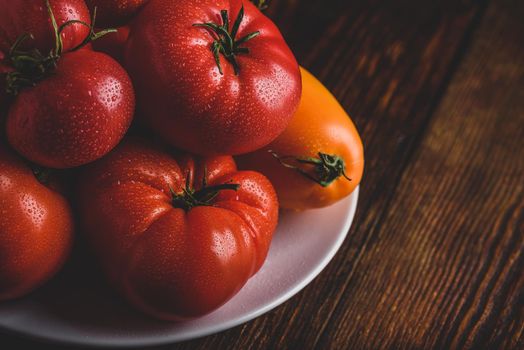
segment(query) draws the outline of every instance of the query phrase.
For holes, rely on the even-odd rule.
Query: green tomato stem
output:
[[[303,176],[323,187],[327,187],[342,176],[349,181],[352,180],[345,174],[345,163],[342,157],[336,155],[332,155],[320,152],[318,154],[318,158],[312,157],[286,156],[282,156],[271,150],[270,149],[269,153],[278,160],[281,165],[287,168],[294,170]]]
[[[236,56],[239,54],[249,54],[249,48],[239,46],[260,35],[259,31],[248,34],[236,41],[236,37],[244,16],[244,8],[243,4],[230,32],[229,14],[227,10],[221,10],[222,25],[211,22],[193,24],[193,26],[205,28],[210,31],[215,39],[211,45],[211,51],[214,57],[217,66],[221,75],[223,75],[223,71],[220,60],[220,53],[233,65],[235,75],[239,75],[240,69]]]

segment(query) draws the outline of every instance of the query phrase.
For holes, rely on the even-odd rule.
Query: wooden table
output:
[[[278,308],[251,322],[219,334],[159,349],[223,349],[462,348],[524,348],[524,0],[418,0],[359,1],[347,0],[274,0],[268,13],[280,27],[300,62],[318,76],[333,92],[351,114],[364,139],[367,162],[356,219],[341,250],[320,276],[299,294]],[[59,348],[1,335],[0,349],[13,349],[21,347],[44,349]]]

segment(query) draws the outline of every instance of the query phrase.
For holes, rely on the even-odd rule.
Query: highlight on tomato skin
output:
[[[261,172],[271,180],[278,194],[281,207],[298,211],[329,206],[351,194],[359,184],[363,174],[364,164],[364,155],[362,141],[352,121],[342,106],[323,84],[305,69],[301,67],[303,91],[301,101],[297,111],[288,127],[277,139],[267,146],[255,152],[237,158],[241,169],[251,169]]]
[[[25,161],[11,151],[4,145],[0,143],[0,218],[0,302],[20,298],[30,293],[53,277],[61,268],[70,252],[73,238],[73,215],[69,204],[63,195],[47,186],[44,181],[40,182]]]
[[[266,259],[273,233],[278,223],[278,201],[271,183],[261,174],[251,171],[238,171],[231,156],[196,157],[185,153],[173,155],[158,146],[137,138],[126,140],[107,156],[87,167],[79,179],[78,198],[81,225],[109,281],[132,306],[155,318],[172,321],[199,317],[214,310],[232,298],[261,267]]]

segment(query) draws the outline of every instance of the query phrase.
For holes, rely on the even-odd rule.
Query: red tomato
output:
[[[70,250],[73,232],[73,223],[71,210],[67,202],[62,195],[47,187],[38,181],[29,167],[20,159],[8,151],[0,144],[0,301],[20,297],[30,292],[53,276],[63,264]]]
[[[4,120],[7,113],[9,101],[10,99],[7,93],[6,94],[5,81],[1,79],[2,75],[7,73],[12,70],[4,62],[5,56],[0,50],[0,125],[4,126]],[[3,128],[0,128],[0,135],[3,135]]]
[[[7,96],[0,91],[0,125],[4,126],[3,125],[5,117],[8,107],[7,108],[8,103]],[[3,128],[0,128],[0,134],[3,138]],[[1,89],[1,85],[0,87]]]
[[[131,82],[124,69],[115,61],[105,54],[87,50],[81,50],[63,55],[52,75],[39,82],[33,87],[22,90],[14,100],[10,108],[7,119],[7,134],[9,143],[21,154],[35,163],[51,168],[67,168],[89,163],[103,156],[116,146],[125,134],[132,120],[134,109],[134,95]]]
[[[53,29],[46,5],[46,0],[0,0],[0,51],[7,53],[16,40],[23,34],[32,34],[35,40],[28,40],[22,45],[26,48],[37,48],[43,54],[49,53],[55,46],[55,39]],[[49,0],[52,9],[58,26],[59,26],[70,20],[80,20],[90,25],[91,21],[89,11],[83,0]],[[64,50],[67,51],[79,45],[89,34],[89,27],[78,23],[67,26],[61,34]]]
[[[117,29],[117,33],[110,33],[95,41],[92,44],[93,49],[97,51],[103,52],[109,55],[117,61],[122,63],[123,59],[125,46],[128,39],[130,30],[129,26],[124,26]]]
[[[85,2],[92,12],[96,6],[97,12],[97,23],[104,26],[120,26],[126,24],[131,18],[148,0],[86,0]]]
[[[79,189],[80,214],[84,228],[112,284],[137,308],[159,319],[175,320],[200,316],[217,308],[236,294],[252,275],[258,271],[264,262],[278,218],[278,202],[273,187],[263,175],[250,171],[238,171],[231,156],[217,156],[205,158],[196,158],[186,154],[179,154],[175,158],[158,148],[133,140],[128,140],[107,156],[90,166],[81,179]]]
[[[203,155],[226,154],[240,154],[255,150],[269,143],[283,131],[292,117],[298,105],[301,93],[301,79],[297,62],[275,25],[248,1],[234,0],[188,0],[184,1],[156,0],[148,3],[138,15],[132,25],[125,56],[126,65],[135,84],[144,122],[169,143],[180,148]],[[243,4],[245,14],[240,13]],[[208,23],[208,27],[196,25]],[[214,33],[213,26],[221,35]],[[235,27],[234,23],[240,23],[240,27]]]

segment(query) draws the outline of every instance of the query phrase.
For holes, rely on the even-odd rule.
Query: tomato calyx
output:
[[[34,86],[40,81],[48,77],[57,66],[59,60],[63,53],[63,43],[61,34],[67,27],[73,24],[80,24],[89,28],[89,33],[84,40],[70,51],[76,51],[83,47],[89,43],[102,37],[109,33],[116,32],[116,29],[105,29],[95,33],[96,9],[93,12],[91,24],[78,20],[70,20],[58,26],[50,4],[48,0],[46,0],[46,5],[50,20],[54,30],[55,46],[47,55],[42,54],[38,49],[33,49],[27,50],[20,48],[24,41],[35,38],[31,33],[25,33],[19,36],[11,48],[5,60],[11,67],[10,71],[6,73],[6,93],[13,95],[17,95],[21,89]]]
[[[221,75],[224,75],[220,61],[220,53],[233,65],[235,75],[238,75],[240,71],[240,67],[236,58],[236,55],[241,54],[249,54],[249,49],[246,47],[239,47],[244,43],[260,35],[259,30],[246,35],[237,40],[236,38],[239,28],[244,17],[244,6],[242,6],[231,30],[229,27],[229,16],[227,10],[221,10],[222,26],[212,22],[192,24],[196,27],[202,27],[209,30],[215,40],[214,41],[211,46],[211,50],[214,56],[215,61]]]
[[[336,155],[332,155],[320,152],[318,154],[318,158],[312,157],[282,156],[278,155],[275,151],[268,151],[279,161],[281,165],[287,168],[292,169],[323,187],[327,187],[337,179],[342,176],[349,181],[353,181],[345,174],[345,163],[342,157]]]
[[[30,168],[37,181],[43,185],[48,185],[50,181],[50,179],[53,173],[53,169],[48,168],[40,166],[36,164],[30,164]]]
[[[239,184],[229,183],[208,186],[206,178],[208,176],[204,175],[202,182],[202,187],[196,191],[190,184],[190,177],[188,173],[185,186],[181,193],[176,193],[170,186],[170,190],[172,198],[171,202],[174,207],[184,209],[186,212],[197,206],[212,206],[215,199],[222,190],[232,190],[237,191],[240,186]]]
[[[262,11],[266,10],[269,6],[269,4],[271,0],[251,0],[251,1],[258,9]]]

